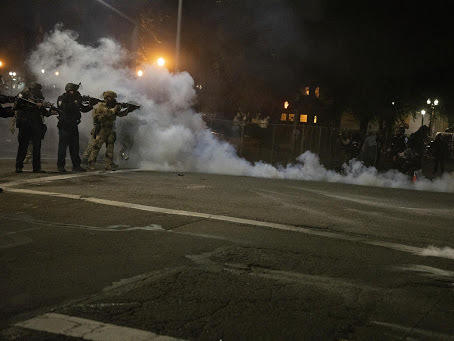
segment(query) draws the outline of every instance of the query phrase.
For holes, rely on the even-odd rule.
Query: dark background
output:
[[[243,111],[277,113],[283,100],[294,96],[303,85],[320,85],[322,97],[329,100],[336,115],[347,108],[366,116],[379,116],[391,110],[390,102],[394,100],[409,110],[422,106],[428,97],[439,98],[442,111],[448,115],[454,111],[451,95],[453,88],[453,38],[449,1],[414,2],[399,0],[392,1],[264,0],[185,0],[183,12],[181,69],[188,70],[203,88],[199,96],[201,109],[231,115],[240,107]],[[95,0],[66,1],[62,0],[20,0],[1,3],[0,58],[8,63],[3,72],[13,69],[25,72],[23,62],[29,53],[58,22],[78,32],[82,42],[92,44],[100,37],[111,36],[136,53],[134,57],[138,63],[160,53],[173,58],[174,52],[178,0],[128,1],[108,0],[109,3],[137,22],[136,26]]]

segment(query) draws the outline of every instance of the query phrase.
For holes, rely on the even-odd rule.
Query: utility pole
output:
[[[182,14],[182,10],[183,0],[179,0],[178,7],[177,29],[176,44],[176,48],[175,67],[175,71],[178,72],[179,70],[180,47],[181,24]]]

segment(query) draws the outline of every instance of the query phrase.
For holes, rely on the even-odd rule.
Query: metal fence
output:
[[[339,140],[339,130],[337,129],[313,125],[270,124],[265,129],[256,124],[239,124],[229,120],[211,119],[206,121],[213,134],[235,146],[239,155],[250,161],[264,161],[268,163],[279,164],[286,164],[294,161],[298,156],[306,151],[310,151],[319,155],[322,162],[326,165],[334,167],[345,161],[346,152]]]

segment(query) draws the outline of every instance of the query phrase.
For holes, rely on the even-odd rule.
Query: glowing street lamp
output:
[[[161,57],[157,59],[157,65],[161,67],[162,67],[164,66],[166,62],[164,58]]]
[[[45,69],[41,69],[41,73],[44,74],[45,73]]]
[[[60,72],[59,74],[59,71],[55,71],[55,76],[59,76]]]
[[[431,113],[429,127],[430,134],[433,135],[433,125],[435,108],[439,103],[438,99],[436,99],[433,101],[432,102],[430,98],[425,102],[431,107]]]
[[[142,77],[144,73],[142,70],[138,70],[137,72],[137,76],[140,77]]]
[[[426,111],[424,110],[422,110],[420,111],[422,119],[421,126],[424,125],[424,116],[426,113]]]
[[[3,67],[4,65],[3,61],[0,60],[0,67]]]

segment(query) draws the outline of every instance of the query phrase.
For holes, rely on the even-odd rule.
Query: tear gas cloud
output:
[[[139,167],[143,169],[173,171],[189,171],[285,179],[313,180],[365,185],[440,191],[454,192],[454,174],[445,174],[442,178],[432,181],[423,178],[414,184],[405,176],[396,171],[380,173],[374,168],[367,168],[359,162],[352,161],[344,166],[344,170],[340,173],[327,169],[321,165],[317,156],[307,151],[297,159],[297,163],[279,167],[261,162],[253,164],[237,156],[236,150],[232,145],[219,140],[210,133],[201,117],[192,108],[195,99],[194,82],[191,76],[186,72],[174,74],[165,69],[152,65],[143,65],[144,76],[139,78],[135,78],[135,70],[127,66],[130,61],[130,53],[113,40],[105,38],[100,39],[94,47],[78,43],[76,33],[56,27],[34,51],[28,61],[28,65],[38,80],[44,87],[47,100],[55,100],[67,82],[82,82],[81,93],[99,98],[104,90],[112,90],[118,93],[120,101],[130,101],[140,103],[141,109],[117,120],[117,143],[124,139],[129,140],[131,158],[127,161],[129,166]],[[91,114],[84,114],[80,127],[81,135],[87,136],[92,128]],[[41,73],[42,69],[48,70],[45,74]],[[53,73],[58,70],[59,77]]]

